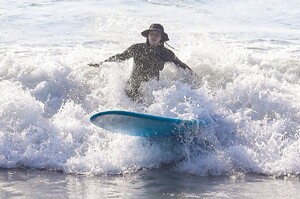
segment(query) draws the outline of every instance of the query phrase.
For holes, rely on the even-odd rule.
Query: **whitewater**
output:
[[[142,172],[152,171],[154,176],[160,176],[154,172],[170,172],[174,175],[189,175],[197,177],[213,176],[230,176],[235,179],[249,174],[285,178],[298,178],[300,171],[300,14],[299,0],[270,0],[264,1],[228,0],[224,1],[192,0],[101,0],[46,0],[40,1],[18,0],[1,0],[0,9],[0,168],[9,169],[23,168],[61,172],[65,174],[83,174],[89,176],[127,175]],[[88,67],[88,63],[98,63],[113,55],[122,52],[132,44],[146,42],[140,33],[154,23],[161,23],[170,37],[169,44],[177,49],[172,51],[197,74],[192,75],[170,63],[166,64],[159,81],[153,80],[142,85],[141,89],[144,99],[141,103],[132,101],[125,95],[124,88],[132,69],[132,60],[108,63],[98,68]],[[107,110],[125,110],[163,116],[187,119],[193,118],[208,121],[209,125],[176,142],[168,140],[154,141],[144,138],[116,134],[90,124],[89,117],[98,112]],[[224,198],[225,194],[211,196]]]

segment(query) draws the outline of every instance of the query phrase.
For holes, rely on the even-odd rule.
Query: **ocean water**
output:
[[[299,0],[257,0],[253,1],[239,0],[173,0],[80,0],[45,0],[41,1],[19,0],[0,0],[0,177],[2,197],[37,198],[42,194],[48,197],[57,196],[87,198],[107,197],[128,198],[150,197],[157,198],[252,198],[261,197],[296,198],[299,186],[300,162],[300,14]],[[132,68],[132,60],[116,63],[108,63],[98,68],[91,68],[86,64],[100,62],[112,55],[122,52],[133,43],[146,42],[139,32],[148,28],[151,23],[161,23],[170,37],[169,44],[175,48],[174,53],[198,75],[194,76],[172,64],[166,64],[159,81],[154,80],[141,85],[141,91],[144,97],[142,103],[133,102],[125,95],[124,88]],[[89,123],[89,117],[94,113],[107,110],[125,110],[186,119],[194,118],[208,121],[209,125],[175,142],[168,140],[153,141],[143,138],[120,135],[99,128]],[[38,190],[38,196],[22,187]]]

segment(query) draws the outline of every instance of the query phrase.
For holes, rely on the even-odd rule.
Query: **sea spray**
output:
[[[155,1],[131,2],[123,1],[46,1],[38,4],[8,1],[2,7],[0,40],[0,108],[1,113],[0,122],[0,161],[3,168],[25,167],[42,169],[61,170],[67,173],[103,175],[136,172],[141,169],[161,168],[166,165],[178,172],[199,175],[245,174],[250,173],[269,175],[299,175],[299,123],[300,119],[299,84],[299,14],[296,1],[290,1],[283,4],[280,0],[276,0],[271,4],[267,2],[229,1]],[[145,42],[145,38],[140,35],[141,31],[148,28],[151,23],[158,22],[163,24],[170,38],[170,44],[179,50],[173,53],[194,70],[195,76],[171,63],[166,64],[159,81],[153,80],[141,85],[141,92],[144,97],[141,103],[131,101],[123,90],[132,70],[132,60],[122,62],[105,64],[98,68],[87,67],[87,63],[98,63],[108,57],[122,52],[133,43]],[[172,117],[205,120],[208,125],[184,139],[173,142],[155,142],[139,138],[115,134],[96,127],[89,122],[89,117],[96,112],[119,109]]]

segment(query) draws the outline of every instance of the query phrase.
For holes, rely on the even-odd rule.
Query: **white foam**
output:
[[[299,49],[298,12],[295,5],[296,0],[281,5],[279,0],[272,4],[265,2],[256,3],[243,1],[212,1],[204,3],[196,1],[151,1],[142,2],[115,1],[45,1],[37,5],[22,1],[7,1],[1,21],[0,64],[0,143],[0,167],[27,167],[57,169],[69,173],[100,174],[116,174],[136,171],[142,168],[158,168],[165,163],[174,163],[176,171],[190,174],[205,175],[216,175],[252,172],[270,175],[292,175],[299,174],[299,133],[300,120]],[[125,95],[124,88],[132,68],[132,60],[118,63],[108,63],[98,68],[87,67],[87,63],[102,61],[110,56],[123,51],[132,44],[146,41],[139,33],[155,21],[163,24],[171,40],[170,44],[179,49],[175,54],[195,71],[198,77],[167,63],[159,81],[154,80],[142,85],[141,89],[144,99],[142,103],[133,102]],[[115,134],[93,126],[88,119],[93,113],[112,109],[121,109],[179,118],[196,118],[206,120],[209,125],[190,135],[174,146],[174,141],[152,142],[145,139]]]

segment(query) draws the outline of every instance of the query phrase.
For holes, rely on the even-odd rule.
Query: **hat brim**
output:
[[[162,35],[162,40],[165,41],[169,41],[168,34],[164,32],[163,33],[160,29],[152,28],[153,29],[148,29],[143,31],[142,33],[141,31],[141,35],[147,38],[150,31],[159,31]]]

